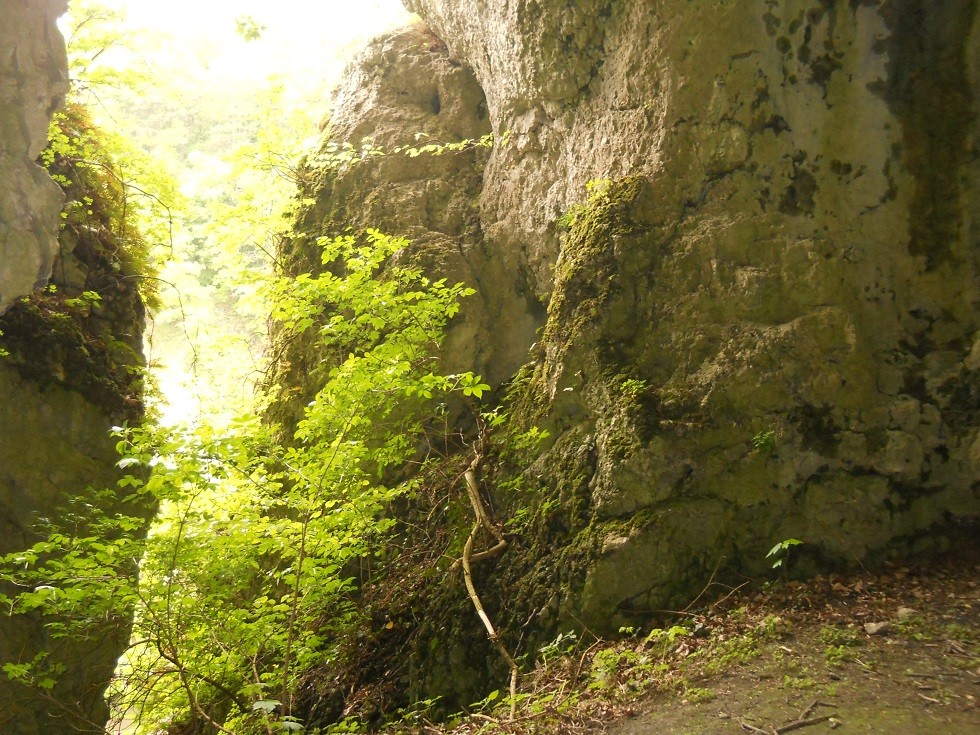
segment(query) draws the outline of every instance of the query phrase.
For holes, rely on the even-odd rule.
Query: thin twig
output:
[[[776,727],[776,735],[782,735],[787,732],[791,732],[794,730],[798,730],[802,727],[810,727],[810,725],[817,725],[830,719],[830,715],[823,715],[819,717],[812,717],[807,720],[797,720],[781,727]]]
[[[813,714],[817,707],[823,707],[836,708],[836,705],[818,700],[814,700],[806,709],[802,711],[798,719],[799,720],[805,720]]]
[[[719,559],[706,584],[698,595],[686,606],[682,612],[686,612],[692,608],[702,598],[709,588],[713,585],[715,577],[724,558],[722,555]]]
[[[713,609],[729,599],[733,595],[753,580],[748,580],[731,589],[728,594],[713,603],[709,608]]]
[[[487,632],[489,640],[493,643],[510,668],[510,689],[511,721],[516,716],[516,693],[519,670],[517,663],[499,637],[482,604],[473,582],[471,563],[474,557],[473,546],[481,527],[486,529],[499,540],[497,546],[502,551],[506,546],[506,542],[499,530],[490,522],[481,498],[475,472],[482,457],[478,452],[465,472],[466,487],[476,520],[465,544],[461,561],[466,587],[471,600]]]

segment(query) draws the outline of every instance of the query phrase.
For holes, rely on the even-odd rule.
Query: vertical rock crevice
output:
[[[955,253],[955,243],[961,238],[964,222],[964,201],[967,194],[963,172],[972,154],[973,139],[972,132],[976,114],[973,80],[970,71],[971,38],[976,32],[972,24],[962,22],[976,13],[976,0],[955,0],[937,5],[919,0],[892,0],[881,10],[891,34],[883,45],[889,58],[888,75],[884,95],[903,129],[902,158],[917,182],[911,209],[909,252],[925,257],[929,270],[949,259],[963,262]]]

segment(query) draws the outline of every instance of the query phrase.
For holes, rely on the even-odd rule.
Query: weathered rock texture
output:
[[[105,259],[93,259],[86,242],[73,254],[77,241],[66,233],[55,271],[86,275],[87,288],[103,294],[100,308],[65,306],[64,296],[40,295],[16,303],[0,319],[0,346],[11,353],[0,359],[0,555],[28,548],[45,535],[43,519],[49,519],[58,527],[83,527],[86,511],[93,503],[111,511],[117,501],[97,496],[95,492],[114,489],[122,473],[115,465],[118,459],[111,427],[138,422],[142,414],[140,376],[132,371],[141,367],[142,305],[132,281],[108,286],[118,278]],[[0,662],[26,664],[43,652],[48,664],[65,666],[53,691],[41,693],[0,680],[0,732],[11,735],[68,735],[76,733],[100,733],[109,713],[103,695],[119,656],[128,643],[130,624],[123,614],[92,625],[85,641],[59,639],[49,633],[37,618],[4,613],[0,613]],[[62,295],[77,293],[75,284],[56,275],[52,280]],[[126,507],[126,514],[151,511]]]
[[[72,390],[51,386],[44,388],[9,368],[0,366],[0,555],[21,550],[39,540],[33,526],[40,518],[66,512],[69,497],[85,495],[87,488],[111,488],[119,478],[113,464],[118,460],[109,433],[112,423],[103,410]],[[0,662],[16,664],[29,663],[41,652],[48,654],[48,663],[67,667],[49,696],[0,679],[0,731],[8,735],[71,735],[75,733],[100,733],[109,713],[103,696],[121,650],[128,641],[128,625],[114,620],[103,630],[92,629],[92,639],[82,645],[52,638],[35,618],[12,616],[0,614]]]
[[[405,0],[445,43],[405,43],[406,34],[377,42],[338,102],[333,138],[354,143],[371,133],[383,147],[421,131],[466,137],[490,128],[499,140],[491,152],[424,159],[382,158],[321,188],[308,227],[372,224],[439,246],[449,278],[465,278],[480,291],[457,343],[476,368],[498,380],[529,360],[513,393],[512,424],[545,427],[552,436],[496,501],[505,510],[543,500],[524,548],[500,559],[491,589],[513,595],[497,612],[516,636],[575,623],[605,632],[690,601],[714,571],[768,572],[767,550],[784,539],[800,539],[795,565],[878,563],[887,556],[940,548],[975,521],[978,510],[980,345],[977,333],[978,97],[980,46],[977,2],[908,0],[587,0],[583,2]],[[457,680],[433,682],[429,691],[461,684],[459,648],[440,640],[429,647]]]
[[[450,281],[479,285],[478,293],[464,301],[462,314],[443,349],[446,370],[465,370],[479,364],[498,384],[526,359],[526,352],[544,312],[532,313],[537,302],[518,291],[523,282],[507,270],[508,264],[484,246],[479,208],[483,172],[490,151],[479,140],[491,132],[484,96],[471,71],[448,54],[444,43],[422,25],[374,41],[351,67],[337,95],[337,113],[332,119],[321,151],[311,156],[303,173],[302,196],[313,204],[301,208],[292,239],[281,244],[281,261],[297,273],[321,269],[316,237],[337,237],[371,228],[410,239],[414,245],[405,255]],[[272,367],[279,373],[274,380],[288,391],[301,386],[307,399],[277,404],[288,424],[296,419],[323,377],[320,357],[302,344],[287,344]],[[456,143],[470,141],[462,150],[445,150],[440,154],[413,155],[397,149]],[[372,148],[386,155],[355,155],[353,160],[338,167],[335,160],[346,142],[358,150]]]
[[[57,186],[35,160],[45,145],[51,115],[61,104],[68,87],[67,63],[64,42],[54,22],[67,8],[67,0],[0,0],[0,313],[16,298],[29,293],[47,280],[57,251],[57,237],[62,196]]]
[[[533,468],[546,485],[567,483],[571,462],[602,545],[582,587],[561,605],[590,625],[612,630],[632,615],[686,601],[719,561],[760,572],[770,545],[794,537],[822,560],[857,564],[934,541],[977,511],[979,343],[977,339],[977,111],[978,13],[976,3],[800,1],[497,3],[408,0],[481,83],[495,132],[511,131],[511,144],[496,148],[484,173],[480,218],[489,244],[527,266],[534,293],[550,307],[535,378],[527,390],[556,441]],[[563,235],[555,221],[583,198],[586,181],[609,179],[608,192],[572,212]],[[772,430],[772,446],[752,438]]]
[[[141,384],[143,308],[133,280],[119,279],[118,263],[101,251],[91,230],[64,230],[52,282],[59,290],[19,300],[0,317],[0,347],[9,353],[0,359],[0,555],[27,549],[45,535],[44,518],[61,528],[83,528],[88,508],[95,504],[111,512],[117,501],[95,493],[114,489],[123,473],[115,466],[118,459],[111,427],[138,423],[143,413]],[[85,641],[59,639],[49,633],[38,618],[0,612],[0,662],[22,664],[43,653],[47,664],[65,666],[53,691],[40,693],[0,679],[0,732],[11,735],[67,735],[77,733],[100,733],[109,713],[103,695],[119,656],[128,643],[130,624],[123,614],[92,625]],[[101,294],[99,305],[70,304],[84,290]],[[127,507],[126,514],[151,511]]]

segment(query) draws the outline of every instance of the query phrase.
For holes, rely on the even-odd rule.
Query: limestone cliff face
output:
[[[57,249],[57,237],[62,195],[57,186],[35,161],[45,144],[51,115],[60,105],[69,86],[64,42],[54,22],[67,8],[67,0],[0,0],[0,169],[0,313],[16,298],[29,293],[48,279]]]
[[[112,494],[123,472],[115,466],[118,459],[111,427],[138,423],[142,416],[141,386],[143,307],[133,279],[120,278],[119,262],[109,253],[119,252],[103,239],[107,233],[89,224],[82,229],[65,228],[51,281],[57,290],[19,299],[0,318],[0,347],[6,354],[0,358],[0,555],[21,551],[46,536],[44,522],[70,528],[84,528],[87,510],[94,504],[108,511],[120,506]],[[76,733],[101,733],[109,712],[103,697],[118,658],[128,643],[129,621],[113,617],[92,625],[83,641],[57,637],[34,616],[0,614],[0,662],[23,665],[44,654],[46,665],[62,668],[51,691],[20,687],[0,678],[0,731],[14,735],[72,735]],[[78,297],[83,291],[98,293],[102,299],[93,305]]]
[[[407,0],[474,75],[484,91],[494,132],[510,131],[510,144],[496,147],[485,168],[479,215],[487,247],[524,266],[530,289],[549,309],[544,338],[536,350],[536,373],[525,393],[556,440],[528,473],[545,485],[580,484],[566,490],[584,500],[597,556],[581,586],[559,604],[591,625],[614,629],[633,615],[684,601],[719,561],[758,573],[770,546],[786,538],[802,539],[806,556],[850,564],[927,545],[978,512],[978,257],[977,66],[980,47],[977,3],[903,0],[851,2],[742,0],[727,2],[458,2]],[[588,181],[603,180],[589,202],[584,191]],[[508,334],[509,324],[497,322],[492,335]]]
[[[0,0],[0,387],[0,556],[28,548],[44,534],[36,525],[45,518],[64,524],[73,498],[72,524],[84,524],[84,508],[95,501],[95,492],[113,488],[120,477],[111,426],[138,421],[142,414],[141,386],[143,306],[133,278],[126,278],[121,258],[124,237],[113,230],[120,225],[106,199],[119,195],[111,178],[97,166],[105,181],[89,182],[67,161],[55,161],[64,184],[64,192],[35,161],[45,144],[51,116],[67,88],[65,49],[54,20],[65,8],[65,3]],[[30,664],[39,655],[57,675],[57,683],[48,690],[23,689],[0,674],[0,731],[7,735],[61,735],[102,732],[109,711],[102,696],[130,632],[125,619],[93,624],[86,642],[61,640],[32,616],[13,615],[0,610],[0,664]],[[87,127],[87,122],[76,109],[65,126],[67,136]],[[61,207],[66,195],[77,205],[61,227]],[[30,294],[49,280],[56,289]]]
[[[502,383],[526,358],[526,351],[544,314],[535,300],[522,292],[523,280],[513,276],[499,252],[485,246],[480,215],[480,196],[489,150],[478,142],[491,131],[484,94],[470,70],[448,54],[445,44],[422,25],[374,41],[351,66],[337,95],[336,108],[321,149],[310,156],[303,174],[302,197],[312,204],[301,208],[293,238],[281,244],[281,261],[297,273],[320,269],[320,253],[314,242],[317,237],[334,237],[371,228],[410,239],[414,245],[403,257],[414,259],[447,280],[478,285],[478,293],[464,301],[463,311],[443,350],[448,371],[480,368],[491,379]],[[300,385],[308,397],[316,392],[323,368],[318,356],[301,343],[280,345],[281,357],[274,362],[275,380],[289,392]],[[439,155],[394,154],[395,149],[457,143],[471,141],[459,150],[447,150]],[[278,403],[287,425],[298,418],[306,400]],[[337,167],[335,159],[348,144],[355,148],[352,160]],[[373,148],[387,155],[375,156],[360,151]]]
[[[512,390],[511,424],[546,428],[552,439],[516,469],[504,469],[510,491],[495,493],[499,511],[534,508],[534,526],[490,572],[505,628],[530,635],[579,622],[605,632],[690,601],[715,569],[754,574],[770,573],[766,552],[777,542],[795,538],[795,570],[861,563],[942,547],[974,524],[978,513],[980,370],[978,330],[978,123],[980,12],[975,1],[865,0],[618,0],[552,1],[405,0],[432,28],[432,42],[383,39],[354,71],[334,116],[333,139],[359,145],[362,136],[383,131],[379,145],[401,144],[419,131],[468,137],[489,128],[498,141],[490,152],[412,160],[390,156],[341,172],[320,187],[307,227],[378,226],[441,245],[447,276],[467,279],[480,293],[455,338],[474,368],[500,381],[526,362]],[[428,693],[464,686],[460,653],[450,643],[428,648],[443,658],[455,681],[430,682]]]

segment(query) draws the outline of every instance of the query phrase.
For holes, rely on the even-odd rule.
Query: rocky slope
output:
[[[527,505],[537,510],[525,548],[491,574],[503,596],[503,614],[531,634],[573,624],[608,632],[692,599],[712,574],[753,574],[769,567],[766,552],[780,541],[799,538],[796,569],[878,563],[885,558],[943,548],[970,532],[978,511],[980,343],[977,338],[977,182],[978,9],[975,2],[772,0],[665,2],[593,0],[572,4],[540,0],[500,3],[406,0],[429,25],[378,41],[352,71],[331,125],[332,141],[360,146],[365,135],[388,153],[425,133],[444,143],[493,132],[497,144],[440,155],[371,157],[311,179],[305,192],[316,200],[300,219],[310,235],[372,226],[410,236],[433,267],[478,289],[446,353],[500,383],[526,364],[511,392],[511,425],[548,429],[551,438],[538,451],[496,477],[511,481],[494,499],[505,514]],[[301,269],[310,259],[299,240],[288,245],[285,256]],[[434,655],[460,670],[451,644]],[[288,363],[303,382],[303,360]]]

